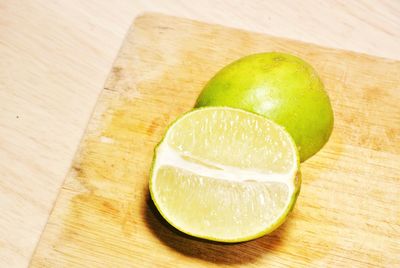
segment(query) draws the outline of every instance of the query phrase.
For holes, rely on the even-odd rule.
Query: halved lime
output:
[[[256,238],[273,231],[283,222],[295,203],[300,186],[299,159],[297,148],[291,136],[280,126],[264,117],[239,109],[223,107],[209,107],[194,110],[177,119],[168,129],[164,138],[155,149],[150,181],[150,192],[157,209],[168,222],[180,231],[196,237],[223,242],[240,242]]]
[[[334,118],[332,107],[328,95],[320,78],[312,66],[303,60],[295,56],[277,52],[262,53],[246,56],[224,67],[207,83],[197,100],[196,107],[225,106],[242,109],[262,115],[284,127],[291,135],[297,144],[301,162],[305,161],[319,151],[329,139],[333,128]]]

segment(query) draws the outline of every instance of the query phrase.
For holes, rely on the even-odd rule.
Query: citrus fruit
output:
[[[239,109],[223,107],[209,107],[194,110],[177,119],[168,129],[164,137],[155,150],[149,185],[152,199],[162,216],[177,229],[192,236],[222,242],[238,242],[257,238],[276,229],[285,219],[293,207],[300,189],[299,164],[298,152],[295,144],[290,135],[280,126],[264,117]]]
[[[319,151],[328,140],[333,128],[333,112],[329,98],[319,77],[312,67],[301,59],[297,57],[282,53],[272,52],[251,55],[240,59],[232,63],[221,70],[208,82],[197,100],[196,107],[211,106],[226,106],[244,109],[264,116],[285,127],[297,144],[301,161],[305,160]]]

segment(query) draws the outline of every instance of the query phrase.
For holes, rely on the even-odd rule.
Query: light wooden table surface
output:
[[[134,18],[143,11],[155,11],[284,37],[396,59],[400,59],[400,1],[393,0],[347,1],[319,1],[305,0],[296,2],[291,0],[279,1],[184,1],[144,0],[94,1],[2,0],[0,4],[0,215],[0,267],[26,267],[36,245],[58,192],[115,56],[127,30]]]

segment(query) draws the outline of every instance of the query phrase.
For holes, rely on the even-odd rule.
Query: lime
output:
[[[251,55],[240,59],[232,63],[221,70],[207,83],[196,103],[196,107],[211,106],[226,106],[244,109],[264,116],[285,127],[297,144],[301,161],[305,160],[319,151],[328,140],[333,128],[333,113],[329,98],[319,77],[311,66],[299,58],[288,54],[272,52]]]
[[[297,148],[291,136],[280,126],[264,117],[239,109],[223,107],[210,107],[194,110],[177,119],[168,129],[164,137],[155,150],[149,186],[152,199],[162,216],[177,229],[192,236],[222,242],[238,242],[257,238],[274,230],[283,222],[294,205],[300,188],[299,161]]]

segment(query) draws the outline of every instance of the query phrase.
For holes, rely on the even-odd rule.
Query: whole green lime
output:
[[[329,98],[319,77],[312,67],[300,58],[284,53],[272,52],[256,54],[244,57],[228,65],[222,69],[208,82],[197,100],[196,107],[211,106],[225,106],[239,108],[265,116],[286,128],[296,142],[300,156],[300,160],[304,161],[319,151],[328,140],[333,128],[333,112]]]

